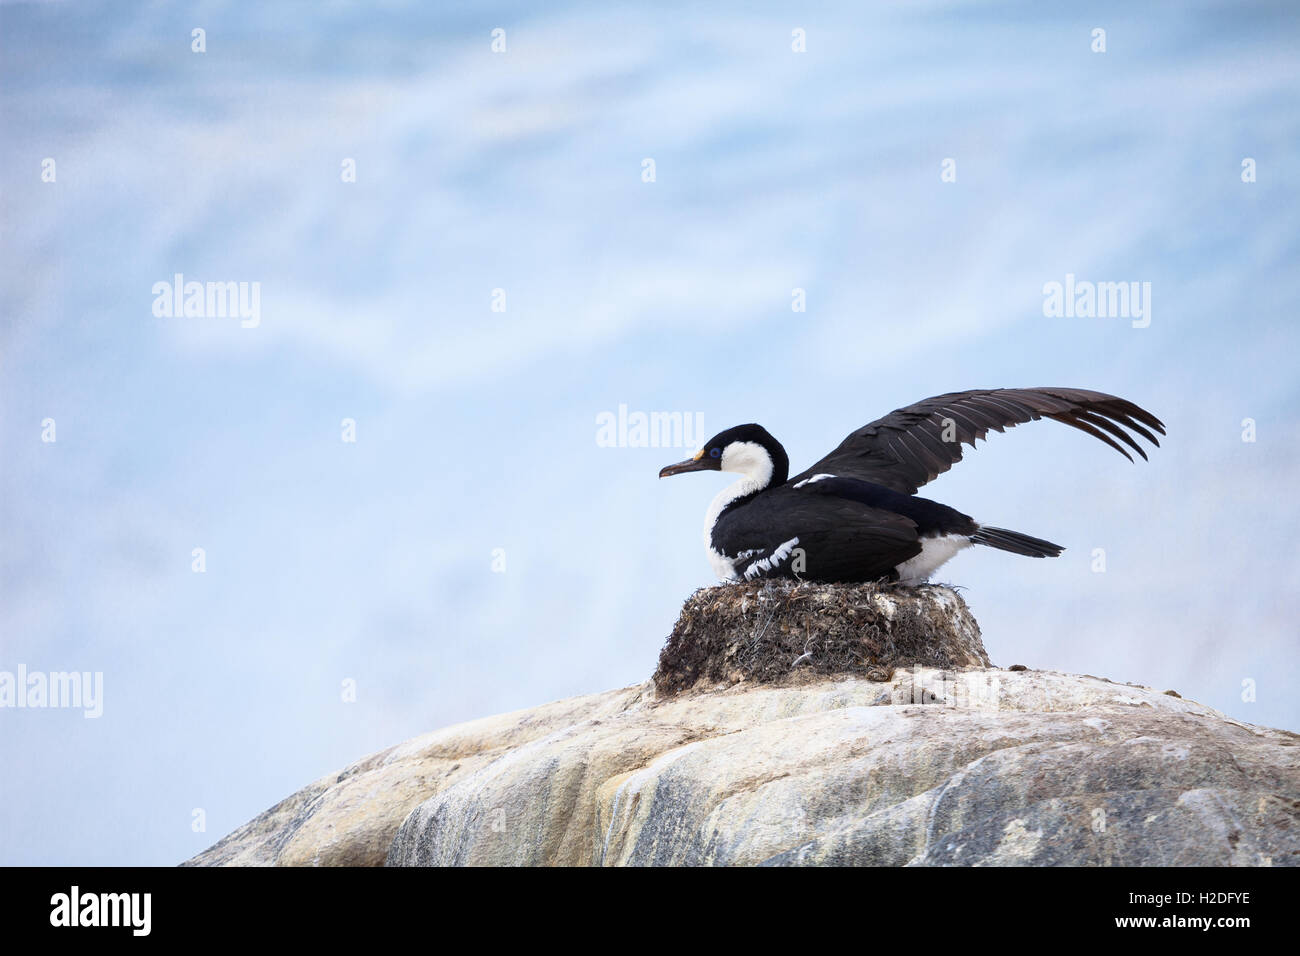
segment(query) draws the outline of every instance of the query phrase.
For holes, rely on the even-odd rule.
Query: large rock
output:
[[[190,861],[195,864],[374,865],[911,864],[988,864],[1247,865],[1300,864],[1300,736],[1246,724],[1168,692],[1057,672],[901,666],[877,654],[882,673],[825,676],[806,666],[807,640],[774,651],[758,671],[710,670],[736,643],[715,636],[704,639],[713,650],[661,691],[653,682],[451,727],[374,755],[295,794]],[[951,592],[927,588],[913,600],[947,611],[958,626],[967,612]],[[944,639],[973,653],[979,639],[958,627]],[[894,614],[915,611],[904,592]]]
[[[586,720],[516,750],[421,804],[400,827],[387,861],[396,865],[497,864],[993,864],[1246,865],[1300,862],[1300,752],[1295,735],[1242,725],[1200,705],[1152,690],[1063,674],[982,669],[959,672],[898,671],[887,685],[855,679],[784,688],[752,687],[685,695],[659,704],[643,697],[621,714]]]

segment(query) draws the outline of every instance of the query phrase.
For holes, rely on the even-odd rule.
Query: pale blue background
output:
[[[644,680],[686,594],[711,580],[699,528],[718,475],[655,479],[680,450],[598,448],[595,416],[618,408],[702,412],[709,432],[752,419],[774,431],[800,470],[865,421],[924,396],[964,387],[1074,385],[1117,392],[1162,416],[1170,438],[1149,464],[1131,465],[1096,441],[1049,422],[998,436],[927,492],[978,517],[1067,545],[1061,560],[1035,562],[982,549],[959,556],[941,576],[964,586],[994,659],[1169,687],[1245,721],[1297,729],[1298,452],[1300,25],[1295,4],[1188,3],[1045,11],[1042,4],[835,4],[809,14],[794,6],[446,4],[0,4],[0,669],[103,670],[105,713],[0,710],[0,863],[177,863],[317,776],[438,725]],[[152,317],[152,284],[180,271],[192,278],[262,282],[262,324]],[[1152,282],[1153,323],[1042,317],[1042,285],[1065,277]],[[508,54],[489,52],[492,28],[507,29]],[[358,183],[339,182],[342,158],[357,159]],[[57,159],[57,184],[39,182],[42,158]],[[1242,157],[1258,160],[1258,183],[1241,183]],[[207,53],[190,53],[192,27],[207,29]],[[358,443],[340,442],[342,418],[358,420]],[[943,158],[957,159],[958,182],[939,182]],[[792,288],[807,289],[808,312],[790,312]],[[790,52],[792,28],[806,29],[808,53]],[[507,289],[508,313],[488,310],[495,287]],[[57,420],[57,444],[39,441],[44,417]],[[1096,26],[1108,30],[1108,53],[1089,50]],[[1107,573],[1089,570],[1094,547],[1107,549]],[[190,573],[191,549],[202,546],[208,572]],[[357,680],[358,702],[340,702],[343,679]],[[657,183],[640,181],[644,157],[657,160]],[[190,831],[194,807],[207,810],[207,833]],[[1258,421],[1258,442],[1240,440],[1245,417]],[[507,573],[490,571],[495,547],[506,548]]]

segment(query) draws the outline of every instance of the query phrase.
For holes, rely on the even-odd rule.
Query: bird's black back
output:
[[[921,552],[920,538],[938,534],[974,532],[977,524],[967,516],[938,502],[899,493],[882,486],[854,479],[828,478],[796,487],[791,482],[737,500],[724,510],[713,527],[712,542],[714,549],[729,556],[749,555],[737,562],[736,573],[743,578],[752,566],[770,557],[776,549],[795,541],[802,561],[785,560],[763,571],[763,576],[800,576],[818,580],[870,580],[893,577],[896,566]]]

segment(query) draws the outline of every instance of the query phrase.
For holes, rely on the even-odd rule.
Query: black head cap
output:
[[[659,474],[660,478],[693,471],[712,470],[722,470],[722,463],[729,446],[748,443],[758,446],[765,451],[772,464],[772,471],[765,487],[771,487],[785,483],[788,478],[789,461],[786,452],[777,440],[761,426],[753,423],[730,428],[712,437],[692,458],[663,468]],[[727,470],[744,472],[740,468],[732,467]]]

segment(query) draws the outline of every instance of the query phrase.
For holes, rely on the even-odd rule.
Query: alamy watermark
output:
[[[1129,318],[1133,328],[1147,328],[1151,321],[1151,282],[1108,282],[1076,281],[1075,274],[1067,273],[1064,283],[1052,280],[1043,285],[1043,316],[1048,317],[1114,318]]]
[[[0,669],[0,708],[33,709],[51,708],[84,710],[83,716],[88,719],[99,718],[103,712],[103,672],[54,672],[28,671],[26,665],[20,664],[15,672]]]
[[[976,710],[992,711],[1001,710],[1003,698],[1002,683],[998,674],[991,672],[955,672],[938,669],[919,667],[911,670],[910,679],[897,680],[891,691],[891,703],[896,705],[925,704]],[[904,676],[900,670],[898,677]]]
[[[51,910],[49,920],[52,927],[115,927],[130,928],[134,937],[148,936],[151,931],[151,892],[96,893],[82,891],[78,885],[72,885],[67,893],[56,893],[50,897]]]
[[[239,318],[242,328],[256,328],[260,323],[260,282],[234,281],[185,281],[183,274],[177,273],[171,282],[164,280],[154,283],[152,290],[154,297],[152,309],[154,317]]]
[[[603,411],[596,415],[596,442],[598,447],[639,448],[698,448],[706,439],[703,422],[703,412],[692,412],[629,411],[627,404],[619,404],[617,412]]]

